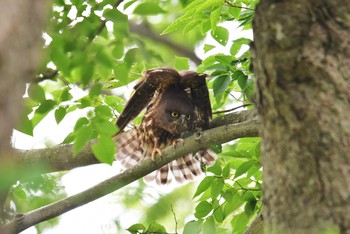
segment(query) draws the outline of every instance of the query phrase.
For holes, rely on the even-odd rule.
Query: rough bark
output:
[[[337,0],[327,1],[307,0],[262,0],[256,10],[254,25],[254,68],[257,78],[257,96],[259,117],[262,125],[260,134],[262,138],[262,161],[264,169],[264,219],[265,233],[321,233],[325,229],[333,229],[343,233],[350,233],[350,106],[350,4]]]
[[[11,1],[1,0],[0,3],[0,125],[0,171],[3,172],[11,167],[15,167],[11,159],[12,151],[10,143],[10,139],[13,129],[20,114],[20,109],[22,97],[25,91],[25,82],[32,78],[38,62],[40,40],[43,24],[45,21],[46,5],[45,1]],[[8,181],[6,177],[2,175],[0,179],[0,221],[5,218],[2,208],[6,198],[8,188],[12,181]]]

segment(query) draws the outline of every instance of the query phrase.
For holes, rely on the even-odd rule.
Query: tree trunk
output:
[[[257,8],[254,23],[254,68],[257,79],[256,85],[258,110],[261,123],[262,149],[262,161],[264,169],[264,220],[266,233],[320,233],[324,230],[335,230],[341,233],[350,233],[350,89],[350,1],[330,0],[262,0]]]
[[[40,52],[39,48],[41,43],[40,39],[47,13],[47,5],[45,1],[22,1],[0,0],[0,223],[7,219],[3,211],[3,207],[11,181],[9,173],[11,169],[15,169],[12,159],[12,150],[10,142],[12,131],[21,113],[20,109],[22,100],[25,90],[25,83],[31,80],[38,65],[38,59]]]

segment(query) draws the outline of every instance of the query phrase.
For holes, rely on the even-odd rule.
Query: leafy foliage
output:
[[[147,69],[160,66],[170,66],[180,70],[193,69],[210,75],[209,82],[213,111],[227,109],[234,105],[250,102],[253,92],[253,76],[250,66],[250,53],[248,49],[252,40],[244,36],[232,39],[236,32],[250,29],[255,7],[257,0],[201,0],[159,1],[155,0],[129,1],[106,0],[102,1],[80,0],[68,1],[56,0],[53,5],[49,24],[44,34],[45,43],[42,62],[35,82],[30,83],[24,98],[25,110],[17,130],[33,136],[35,127],[52,112],[58,125],[72,114],[82,110],[86,113],[77,120],[70,134],[64,139],[63,143],[72,143],[76,155],[90,139],[99,139],[92,149],[97,159],[110,165],[113,161],[115,148],[111,138],[117,131],[114,121],[123,108],[126,99],[125,86],[139,78],[142,72]],[[240,139],[240,140],[218,147],[220,152],[217,162],[207,170],[207,174],[199,184],[193,196],[196,202],[192,220],[186,223],[179,223],[179,228],[185,233],[242,233],[261,208],[261,167],[259,163],[259,138]],[[155,217],[162,219],[149,207],[142,207],[152,215],[127,228],[130,233],[146,233],[157,232],[164,233],[170,229],[150,220]],[[35,189],[35,185],[22,183],[14,188],[12,199],[19,210],[29,210],[35,207],[25,207],[24,200],[28,197],[24,185]],[[175,202],[185,197],[182,190],[174,190],[158,200],[159,204],[164,204],[166,216],[171,217],[170,205],[181,205]],[[127,208],[132,204],[139,204],[142,197],[125,193],[121,201]],[[63,196],[62,189],[53,189],[47,193],[54,193],[53,200]],[[136,194],[144,194],[146,188],[140,183]],[[195,50],[203,54],[200,59],[196,54]],[[51,187],[40,188],[44,192]],[[184,212],[182,219],[190,213]],[[141,119],[135,119],[136,125]],[[185,194],[190,194],[188,187]]]

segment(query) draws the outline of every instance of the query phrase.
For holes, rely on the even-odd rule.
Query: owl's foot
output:
[[[173,140],[172,145],[173,148],[176,148],[176,144],[179,142],[184,142],[184,139],[183,138],[180,138]]]
[[[162,153],[160,149],[156,147],[154,147],[152,152],[151,157],[152,161],[155,161],[156,152],[157,154],[158,152],[159,156],[162,156]]]

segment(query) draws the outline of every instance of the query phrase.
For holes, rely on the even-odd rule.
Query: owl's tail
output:
[[[156,184],[169,184],[173,182],[173,179],[179,183],[183,183],[187,181],[192,180],[197,176],[203,173],[204,167],[213,165],[214,161],[215,161],[216,157],[215,153],[209,150],[204,150],[197,152],[193,157],[192,153],[184,156],[175,160],[164,166],[158,170],[151,173],[144,177],[145,182],[156,182]]]
[[[161,184],[170,184],[174,178],[176,182],[182,183],[188,180],[193,180],[195,176],[202,174],[204,166],[210,166],[215,162],[216,154],[209,150],[201,150],[194,155],[191,153],[171,162],[168,164],[144,177],[145,182]],[[132,168],[146,157],[150,157],[151,152],[150,147],[143,145],[140,137],[136,129],[131,129],[120,133],[114,138],[117,148],[117,152],[115,156],[116,160],[120,161],[125,168]]]

